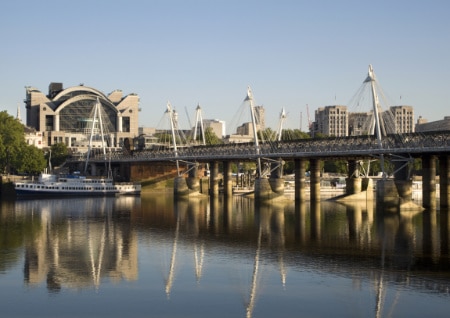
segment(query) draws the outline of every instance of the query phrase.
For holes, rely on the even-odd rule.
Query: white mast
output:
[[[166,113],[168,113],[170,122],[174,149],[175,157],[178,157],[178,154],[176,140],[175,129],[176,125],[174,116],[174,112],[170,103],[169,101],[167,104],[167,109]],[[178,176],[179,174],[179,164],[178,160],[176,160],[177,170]]]
[[[285,120],[286,120],[287,116],[283,107],[280,113],[279,124],[277,132],[277,141],[280,141],[282,136],[283,125]]]
[[[244,101],[249,101],[251,117],[252,121],[253,131],[254,135],[255,147],[257,158],[257,163],[258,167],[259,177],[261,177],[261,161],[259,156],[260,152],[259,143],[257,133],[256,121],[254,109],[252,92],[250,87],[248,87],[247,94],[247,95]]]
[[[197,136],[198,125],[200,122],[200,126],[202,137],[203,145],[207,144],[206,143],[204,131],[203,118],[202,119],[201,108],[199,104],[198,105],[196,109],[196,120],[194,129],[194,133],[193,138],[194,142],[196,142]]]
[[[376,135],[379,147],[382,148],[381,129],[380,124],[379,111],[379,107],[378,96],[376,92],[375,83],[375,73],[374,73],[372,65],[369,65],[369,68],[368,75],[364,83],[369,82],[370,82],[371,86],[372,97],[373,105],[373,110],[375,123],[375,127]],[[382,170],[382,174],[384,178],[385,176],[384,163],[384,157],[382,153],[380,156],[380,165]]]
[[[106,160],[106,148],[105,144],[104,135],[103,125],[101,113],[101,107],[100,109],[101,104],[98,97],[94,106],[94,113],[92,119],[91,129],[86,162],[85,165],[85,174],[87,171],[87,169],[91,151],[92,149],[92,144],[97,118],[99,123],[101,136],[102,148],[104,156],[105,162]]]

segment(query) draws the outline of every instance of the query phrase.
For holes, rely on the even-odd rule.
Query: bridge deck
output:
[[[381,148],[375,136],[366,136],[332,137],[316,139],[306,139],[291,141],[281,141],[260,143],[260,152],[256,154],[254,143],[232,144],[226,144],[210,146],[194,146],[178,148],[178,157],[172,149],[156,150],[146,150],[134,151],[129,153],[121,151],[112,153],[111,162],[141,162],[156,161],[154,162],[181,160],[204,162],[218,160],[253,160],[259,158],[269,158],[276,159],[281,158],[286,160],[298,158],[367,158],[382,155],[403,155],[408,154],[413,157],[417,157],[424,153],[435,154],[450,153],[450,131],[442,132],[414,133],[389,135],[383,138]],[[103,156],[93,156],[90,161],[104,161]]]

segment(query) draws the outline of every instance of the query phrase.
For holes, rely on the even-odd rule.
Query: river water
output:
[[[0,202],[0,311],[2,317],[399,317],[448,317],[450,312],[450,220],[448,211],[435,211],[388,213],[374,203],[342,204],[326,201],[316,204],[295,205],[293,201],[256,205],[252,199],[244,197],[210,199],[204,198],[176,201],[171,194],[155,193],[135,197],[81,198],[4,201]]]

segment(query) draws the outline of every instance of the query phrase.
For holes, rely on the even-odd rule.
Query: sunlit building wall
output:
[[[138,136],[139,96],[133,93],[123,96],[122,90],[116,90],[107,95],[94,88],[88,87],[82,84],[64,89],[62,83],[50,83],[47,96],[35,87],[26,87],[26,96],[25,100],[26,112],[26,123],[28,127],[33,128],[43,135],[43,146],[47,147],[57,143],[64,143],[69,147],[87,147],[81,140],[86,140],[93,120],[92,111],[97,100],[100,102],[105,118],[103,122],[105,135],[110,147],[120,147],[126,138],[133,138]]]

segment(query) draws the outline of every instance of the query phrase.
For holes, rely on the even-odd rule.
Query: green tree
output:
[[[52,167],[56,167],[59,166],[65,162],[69,154],[67,146],[63,143],[56,143],[51,146],[50,151],[46,156],[47,163],[50,158],[50,160]]]
[[[205,130],[205,141],[206,145],[214,145],[221,144],[222,142],[222,141],[215,133],[212,128],[213,127],[207,127]]]
[[[22,124],[16,119],[8,114],[5,110],[0,113],[0,137],[1,135],[0,144],[0,168],[2,172],[8,173],[12,171],[18,163],[18,158],[23,145],[25,144],[24,135],[24,128]]]
[[[18,156],[18,160],[16,169],[18,173],[37,174],[42,171],[43,171],[46,166],[46,161],[44,156],[43,151],[32,145],[28,145],[24,144]]]
[[[294,140],[303,139],[309,139],[310,137],[310,135],[309,134],[298,129],[286,129],[282,131],[282,138],[280,138],[284,141]]]
[[[276,132],[274,131],[269,127],[263,130],[260,130],[257,132],[258,138],[261,141],[275,141],[276,137]]]
[[[344,174],[342,173],[347,173],[347,161],[345,160],[327,160],[325,161],[324,162],[324,171],[327,172],[335,173],[339,173]]]

